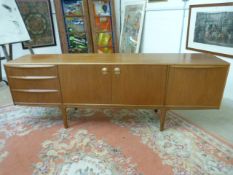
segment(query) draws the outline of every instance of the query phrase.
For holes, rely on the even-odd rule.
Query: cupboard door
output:
[[[143,65],[121,65],[113,67],[112,80],[112,98],[113,104],[135,105],[139,105],[144,106],[144,105],[157,106],[162,106],[163,104],[165,92],[166,75],[167,71],[167,66]]]
[[[63,103],[68,104],[107,104],[111,103],[111,77],[110,66],[98,65],[59,65],[59,74],[60,78],[61,88],[63,99]]]
[[[168,88],[166,100],[166,105],[173,107],[203,107],[218,108],[220,105],[227,75],[228,69],[227,67],[218,67],[210,66],[202,67],[204,66],[189,67],[171,66],[170,68],[168,82]]]

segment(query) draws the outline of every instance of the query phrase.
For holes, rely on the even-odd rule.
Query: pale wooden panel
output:
[[[161,65],[170,65],[174,64],[187,65],[228,65],[230,64],[212,55],[204,54],[147,54],[133,54],[117,53],[112,54],[51,54],[41,55],[43,54],[35,55],[27,55],[20,58],[6,63],[6,66],[19,65],[32,64],[36,65],[49,64],[103,64],[137,64],[148,65],[152,64]]]
[[[120,65],[118,66],[113,66],[112,81],[112,100],[114,104],[137,105],[159,105],[157,106],[163,105],[164,98],[165,92],[165,86],[166,80],[167,66],[142,65]],[[116,75],[113,68],[120,68],[120,74]]]
[[[41,92],[42,91],[35,92],[35,89],[34,92],[25,92],[18,90],[20,91],[14,90],[12,90],[12,96],[14,100],[15,104],[16,103],[22,102],[26,104],[27,103],[46,103],[61,103],[61,99],[60,92]]]
[[[26,79],[14,78],[8,77],[8,80],[11,88],[14,89],[60,89],[59,80],[57,78],[49,79],[36,79],[36,76],[35,79]],[[22,78],[24,78],[23,76]]]
[[[10,66],[6,66],[6,71],[8,76],[56,76],[57,74],[57,66],[53,65],[14,65]]]
[[[60,65],[59,68],[59,73],[62,93],[63,95],[63,103],[80,103],[101,104],[106,104],[111,103],[111,66],[93,65]],[[103,74],[102,70],[103,68],[107,68],[107,74]]]
[[[166,106],[186,107],[184,106],[191,107],[219,107],[220,105],[226,80],[228,69],[227,67],[210,67],[212,66],[191,67],[171,66],[169,73],[168,84],[167,94],[166,99]]]

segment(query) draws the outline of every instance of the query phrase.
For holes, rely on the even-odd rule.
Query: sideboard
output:
[[[160,130],[164,130],[166,111],[172,109],[218,109],[220,106],[228,73],[229,63],[211,55],[199,54],[53,54],[49,55],[28,55],[6,63],[5,67],[13,100],[15,105],[57,106],[59,106],[62,112],[64,127],[68,129],[68,124],[66,110],[67,107],[98,107],[149,108],[158,110],[160,118]]]

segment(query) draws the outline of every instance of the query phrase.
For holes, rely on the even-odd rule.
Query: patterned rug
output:
[[[167,113],[166,129],[162,132],[159,131],[159,119],[153,110],[102,109],[78,109],[80,110],[69,109],[68,112],[71,122],[69,130],[63,129],[60,111],[56,108],[41,108],[29,107],[9,106],[0,108],[0,175],[27,175],[31,174],[36,175],[168,175],[172,174],[179,175],[233,175],[233,146],[215,137],[194,125],[188,122],[173,112]]]

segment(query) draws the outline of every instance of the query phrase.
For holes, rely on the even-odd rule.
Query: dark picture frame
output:
[[[29,47],[34,48],[46,47],[51,46],[55,46],[56,44],[55,32],[54,27],[53,16],[51,10],[51,4],[50,0],[16,0],[17,3],[21,14],[27,29],[31,38],[31,42],[23,42],[22,45],[23,49],[28,49]]]
[[[188,26],[186,44],[186,49],[201,52],[222,56],[229,57],[233,58],[233,3],[217,3],[215,4],[208,4],[194,5],[190,5],[189,10]]]

